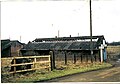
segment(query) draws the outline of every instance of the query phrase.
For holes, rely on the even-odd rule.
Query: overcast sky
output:
[[[13,1],[15,0],[11,1],[1,2],[1,39],[8,39],[10,38],[12,40],[20,40],[20,35],[21,37],[21,42],[23,42],[27,43],[28,41],[32,41],[36,38],[49,38],[54,37],[58,35],[58,29],[60,32],[60,37],[68,37],[69,35],[74,36],[78,36],[78,32],[79,34],[79,36],[85,36],[90,35],[89,16],[89,0],[71,1],[35,1],[29,0],[25,2],[21,1]],[[92,0],[92,8],[93,28],[93,35],[104,35],[107,42],[120,41],[120,0]]]

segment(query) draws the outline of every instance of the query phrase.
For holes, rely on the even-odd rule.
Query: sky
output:
[[[1,4],[1,39],[19,40],[20,42],[20,36],[21,38],[21,42],[23,43],[27,43],[30,41],[32,41],[37,38],[51,38],[57,36],[58,36],[58,29],[59,31],[59,37],[67,37],[71,35],[72,36],[90,36],[90,19],[89,10],[89,0],[69,1],[47,1],[49,0],[43,1],[37,0],[31,1],[33,0],[19,1],[11,0],[9,1],[2,1]],[[92,23],[93,35],[104,35],[105,38],[107,42],[120,41],[120,15],[120,0],[92,0]]]

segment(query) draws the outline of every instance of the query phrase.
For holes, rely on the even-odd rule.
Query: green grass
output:
[[[43,72],[37,71],[33,73],[22,75],[16,75],[7,82],[11,82],[16,83],[14,82],[19,83],[23,83],[27,82],[25,83],[32,82],[41,81],[50,79],[63,76],[77,73],[84,72],[88,71],[95,70],[103,68],[112,66],[113,65],[106,63],[104,63],[100,64],[102,63],[98,63],[96,64],[95,62],[94,64],[90,64],[83,67],[79,66],[78,68],[78,65],[75,66],[71,68],[70,66],[68,67],[64,66],[64,69],[62,70],[55,70],[47,72]]]

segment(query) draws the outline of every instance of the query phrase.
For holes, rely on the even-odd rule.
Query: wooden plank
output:
[[[15,57],[15,59],[26,58],[45,58],[50,57],[50,55],[46,55],[44,56],[31,56],[19,57]]]
[[[48,57],[49,59],[50,55],[46,55],[44,56],[27,56],[15,57],[3,58],[0,59],[6,60],[7,59],[11,60],[15,58],[15,59],[26,58],[47,58]]]
[[[45,67],[35,68],[35,70],[41,69],[50,68],[48,65],[47,67]]]
[[[40,62],[35,62],[35,64],[41,64],[46,63],[50,63],[50,61],[38,61]]]
[[[49,66],[47,67],[43,67],[30,69],[23,70],[19,70],[15,72],[8,72],[11,73],[15,73],[28,71],[37,70],[41,69],[50,68]],[[4,74],[5,74],[5,73],[4,72]],[[7,73],[6,72],[6,74],[7,74]]]
[[[30,69],[23,70],[19,70],[15,72],[13,71],[14,72],[2,73],[3,74],[10,74],[15,73],[28,71],[37,70],[41,69],[50,68],[48,65],[47,67],[43,67]]]
[[[50,61],[44,61],[40,62],[35,62],[27,63],[15,64],[9,65],[12,66],[18,66],[22,65],[35,64],[39,64],[50,63]]]
[[[33,62],[31,63],[27,63],[15,64],[9,65],[12,66],[17,66],[24,65],[33,64]]]
[[[16,71],[16,73],[21,72],[27,71],[31,71],[35,69],[27,69],[25,70],[20,70]],[[8,72],[11,73],[15,73],[13,72]]]

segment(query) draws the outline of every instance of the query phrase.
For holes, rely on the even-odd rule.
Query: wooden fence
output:
[[[47,69],[51,70],[51,64],[50,55],[45,55],[47,56],[31,56],[17,57],[13,57],[13,64],[9,65],[14,68],[14,70],[8,73],[15,73],[22,72],[35,70],[42,69]],[[23,63],[19,63],[19,64],[16,63],[16,59],[23,59],[21,58],[33,59],[33,61],[28,63],[27,62]],[[32,65],[33,67],[29,69],[20,70],[16,70],[17,65],[18,66],[22,66],[23,65]],[[45,59],[43,58],[47,58],[47,60],[39,60],[40,58]],[[38,66],[39,64],[44,65],[44,66],[40,67],[42,66]]]

